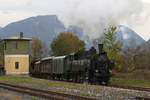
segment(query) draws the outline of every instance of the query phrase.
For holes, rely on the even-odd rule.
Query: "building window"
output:
[[[18,69],[19,69],[19,62],[15,62],[15,68]]]
[[[17,49],[18,47],[17,41],[13,42],[12,43],[12,48],[13,48]]]

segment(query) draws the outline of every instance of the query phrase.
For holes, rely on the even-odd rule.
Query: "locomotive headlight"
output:
[[[112,70],[109,70],[110,73],[112,73]]]
[[[96,68],[95,72],[97,73],[98,71]]]

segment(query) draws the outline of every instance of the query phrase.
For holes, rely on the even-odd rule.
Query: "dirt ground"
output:
[[[40,98],[32,96],[19,93],[11,91],[4,89],[0,88],[0,100],[47,100],[43,98]]]

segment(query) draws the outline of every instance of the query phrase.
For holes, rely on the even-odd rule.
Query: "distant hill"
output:
[[[148,41],[139,46],[138,45],[137,51],[150,54],[150,40],[148,40]]]
[[[66,31],[76,33],[77,36],[79,37],[83,37],[83,33],[84,35],[83,30],[83,29],[77,26],[70,25],[67,29]]]
[[[141,37],[135,32],[131,29],[125,26],[121,25],[119,27],[118,25],[117,35],[117,39],[122,42],[124,48],[136,48],[136,47],[141,45],[141,44],[145,43],[145,40]]]
[[[15,33],[24,32],[24,35],[28,37],[37,37],[46,42],[51,42],[54,37],[60,32],[65,31],[65,27],[63,23],[58,19],[56,15],[49,15],[45,16],[42,16],[32,17],[16,22],[8,24],[6,27],[0,29],[0,37],[8,37],[18,35]]]
[[[72,26],[72,25],[67,28],[65,28],[64,24],[60,21],[56,15],[47,15],[45,16],[40,16],[32,17],[22,20],[15,22],[9,24],[3,28],[0,28],[0,37],[2,38],[14,36],[19,35],[19,32],[23,32],[24,34],[24,36],[29,37],[37,37],[39,38],[47,44],[49,45],[54,38],[61,32],[67,31],[72,32],[73,32],[78,36],[82,38],[83,36],[83,30],[80,28],[76,26]]]
[[[48,15],[44,16],[40,16],[32,17],[19,21],[11,23],[6,26],[2,28],[0,28],[0,38],[8,37],[13,36],[19,35],[16,33],[23,32],[24,32],[24,36],[31,37],[37,37],[39,38],[47,44],[49,45],[54,38],[58,35],[58,33],[66,31],[73,32],[82,39],[86,39],[82,37],[84,37],[83,29],[79,28],[81,27],[70,25],[67,29],[64,24],[64,23],[61,22],[56,15]],[[140,45],[145,42],[138,34],[129,28],[121,25],[119,27],[118,25],[117,35],[117,39],[122,42],[124,47],[135,47]],[[92,46],[91,45],[91,43],[86,40],[87,46],[88,47]]]

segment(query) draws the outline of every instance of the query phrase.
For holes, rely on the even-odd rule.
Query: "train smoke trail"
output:
[[[91,39],[95,39],[103,35],[104,29],[108,27],[110,25],[116,25],[125,24],[129,21],[137,17],[140,12],[141,12],[143,7],[142,2],[141,0],[76,0],[72,0],[69,2],[68,0],[68,5],[69,5],[67,9],[65,9],[65,16],[64,21],[66,24],[67,25],[75,25],[80,27],[83,28],[85,35],[86,35]]]

